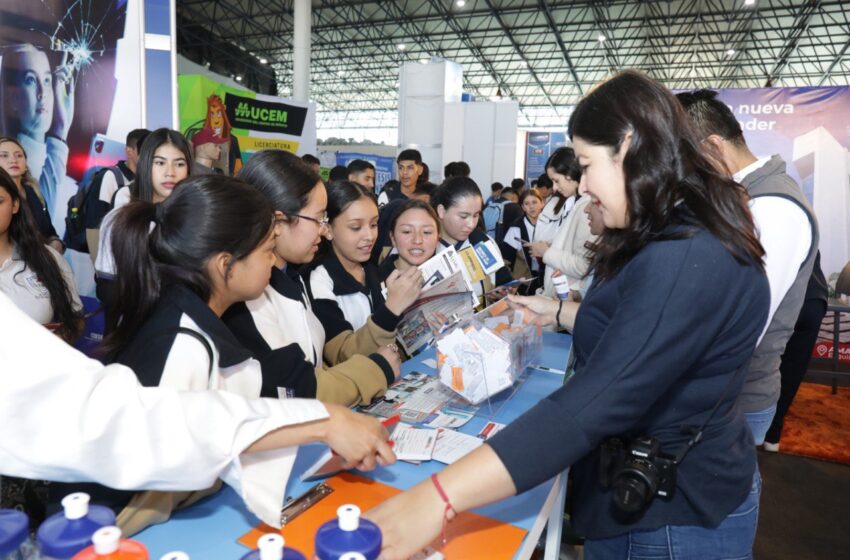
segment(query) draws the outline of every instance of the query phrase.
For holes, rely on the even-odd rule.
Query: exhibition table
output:
[[[168,551],[179,550],[186,552],[194,560],[236,560],[249,551],[236,540],[259,523],[232,489],[227,487],[215,495],[177,513],[166,523],[148,528],[134,537],[148,547],[152,559],[156,560]],[[547,559],[557,557],[563,508],[565,478],[563,474],[521,495],[475,510],[480,514],[529,531],[513,558],[525,560],[530,557],[550,517],[553,522],[547,544]],[[497,398],[495,417],[489,417],[485,407],[459,431],[475,435],[490,421],[509,423],[560,386],[564,379],[563,374],[529,369],[528,376],[515,393],[500,406]],[[443,468],[443,463],[429,461],[418,465],[399,463],[363,474],[372,479],[403,490],[411,487]],[[562,371],[565,367],[572,339],[567,335],[544,332],[542,352],[531,363]],[[287,496],[299,496],[316,483],[302,483],[299,476],[327,448],[314,444],[301,447],[287,490]],[[434,358],[435,351],[431,349],[404,363],[402,367],[403,374],[416,371],[434,375],[435,370],[422,362]]]

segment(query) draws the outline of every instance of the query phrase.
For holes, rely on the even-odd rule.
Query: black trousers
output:
[[[780,369],[781,379],[781,390],[776,412],[771,425],[766,435],[765,441],[771,443],[779,443],[785,417],[791,405],[809,366],[812,351],[817,340],[821,323],[826,313],[827,305],[825,301],[818,299],[806,299],[803,304],[792,335],[788,341],[781,359]]]

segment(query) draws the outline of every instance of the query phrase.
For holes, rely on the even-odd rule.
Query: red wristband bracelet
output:
[[[445,505],[442,523],[442,543],[443,545],[447,544],[447,538],[446,529],[448,521],[448,516],[449,512],[456,516],[457,514],[448,497],[441,485],[437,477],[437,473],[433,473],[430,478],[440,497],[443,501]]]

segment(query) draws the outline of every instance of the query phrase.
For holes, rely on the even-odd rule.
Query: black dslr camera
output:
[[[611,488],[614,504],[622,511],[629,514],[635,514],[646,509],[656,495],[667,500],[672,499],[676,485],[676,457],[662,453],[657,439],[646,436],[642,436],[629,443],[619,438],[610,438],[604,441],[601,447],[600,464],[600,482],[604,488]]]

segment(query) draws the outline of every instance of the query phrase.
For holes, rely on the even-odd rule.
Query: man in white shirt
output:
[[[736,181],[744,186],[751,198],[750,206],[760,241],[766,252],[764,259],[771,295],[768,319],[749,365],[748,376],[739,400],[750,425],[757,445],[761,445],[775,413],[780,391],[780,365],[782,353],[792,333],[803,303],[807,284],[812,273],[818,246],[818,231],[816,217],[800,188],[785,171],[785,162],[778,156],[757,158],[748,148],[740,125],[727,105],[716,98],[716,91],[700,90],[690,93],[677,94],[709,153]]]

